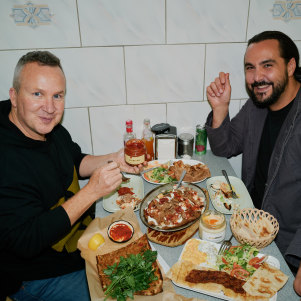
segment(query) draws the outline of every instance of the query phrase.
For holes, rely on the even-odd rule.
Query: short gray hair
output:
[[[62,71],[64,75],[64,73],[63,69],[61,65],[60,59],[50,52],[48,51],[31,51],[33,52],[29,52],[21,57],[18,62],[15,68],[13,80],[13,88],[18,92],[20,88],[20,74],[22,70],[26,64],[35,62],[39,64],[39,65],[50,66],[54,66],[52,67],[58,66]]]

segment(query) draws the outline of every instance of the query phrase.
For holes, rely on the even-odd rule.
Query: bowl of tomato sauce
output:
[[[134,227],[128,222],[124,220],[119,220],[114,222],[109,226],[108,231],[108,237],[113,241],[117,243],[123,243],[128,241],[133,237],[134,231]]]

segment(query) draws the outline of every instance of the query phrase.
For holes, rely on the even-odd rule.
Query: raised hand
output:
[[[229,106],[231,94],[231,87],[229,77],[229,73],[220,72],[218,76],[214,81],[210,83],[206,90],[208,100],[211,107],[213,111],[213,120],[212,127],[214,128],[219,127],[227,115],[229,110]]]

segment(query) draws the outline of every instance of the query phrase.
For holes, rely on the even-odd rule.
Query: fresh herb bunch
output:
[[[132,300],[134,297],[134,293],[138,291],[144,290],[149,288],[149,284],[153,281],[159,279],[155,275],[152,265],[155,261],[157,257],[157,251],[147,250],[144,253],[136,255],[132,254],[127,257],[121,256],[119,264],[115,263],[112,265],[107,267],[104,272],[110,279],[112,281],[105,291],[106,300],[109,296],[112,298],[117,298],[117,301],[125,301],[129,296]]]

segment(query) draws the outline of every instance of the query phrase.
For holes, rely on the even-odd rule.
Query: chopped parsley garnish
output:
[[[121,256],[119,264],[116,263],[112,265],[107,267],[104,272],[110,279],[112,281],[105,291],[106,300],[109,296],[112,298],[117,298],[117,301],[125,301],[129,297],[134,300],[134,294],[135,292],[148,289],[151,282],[158,279],[155,275],[152,265],[155,261],[157,257],[157,251],[147,250],[144,253],[135,255],[132,254],[127,257]]]

